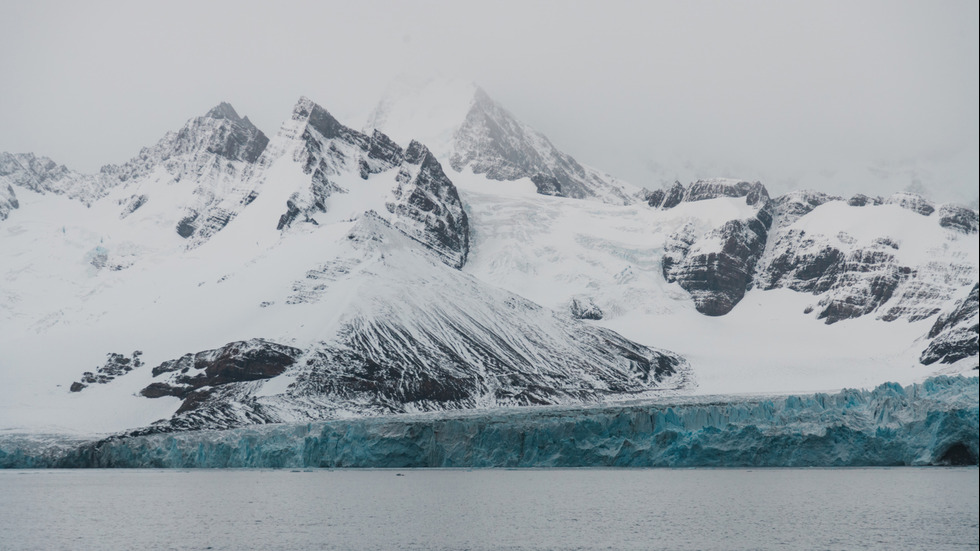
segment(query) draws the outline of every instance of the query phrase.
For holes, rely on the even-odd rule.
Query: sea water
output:
[[[0,470],[0,549],[225,549],[535,549],[978,549],[978,468],[737,469],[549,469],[211,470]]]

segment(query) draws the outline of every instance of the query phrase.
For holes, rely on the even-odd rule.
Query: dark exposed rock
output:
[[[886,239],[877,243],[871,248],[859,248],[846,253],[821,237],[808,236],[802,230],[790,229],[779,234],[766,264],[761,266],[755,280],[763,290],[787,287],[796,291],[818,295],[833,291],[821,299],[817,316],[828,324],[869,314],[881,307],[912,274],[911,268],[898,264],[893,253],[896,244]]]
[[[698,311],[706,315],[719,316],[728,313],[743,297],[751,282],[755,264],[764,250],[768,227],[759,219],[732,220],[710,233],[706,238],[720,240],[721,250],[691,255],[686,253],[679,258],[673,254],[665,254],[663,268],[665,278],[670,282],[676,282],[691,294]]]
[[[829,202],[842,200],[842,198],[819,192],[807,191],[797,191],[780,196],[774,200],[774,216],[777,226],[781,228],[791,224],[817,207]]]
[[[861,207],[871,205],[881,205],[885,201],[880,196],[870,197],[863,194],[856,194],[848,200],[848,205],[851,206]]]
[[[675,207],[683,201],[685,189],[683,185],[676,181],[673,186],[668,190],[667,189],[661,208],[668,209]]]
[[[670,209],[681,203],[684,199],[685,192],[686,188],[677,181],[669,189],[663,190],[647,191],[643,198],[649,206],[656,208]]]
[[[666,192],[662,189],[653,191],[645,190],[645,193],[643,195],[643,200],[651,207],[657,208],[661,206],[666,196]]]
[[[925,216],[931,215],[936,210],[932,203],[921,196],[917,194],[908,192],[900,192],[893,195],[886,200],[884,204],[896,204],[903,208]]]
[[[699,312],[714,316],[726,314],[740,301],[751,284],[756,264],[764,251],[772,221],[773,207],[767,191],[762,184],[727,180],[703,180],[693,183],[683,193],[683,201],[698,201],[724,197],[745,197],[747,204],[756,208],[756,216],[742,220],[731,220],[702,236],[692,234],[692,227],[687,225],[669,238],[663,259],[662,268],[665,279],[669,282],[676,282],[691,295]],[[664,206],[676,193],[673,187],[665,196]]]
[[[837,282],[836,277],[844,263],[845,255],[839,250],[829,245],[819,249],[814,253],[802,252],[803,248],[787,247],[781,248],[782,253],[775,257],[760,274],[763,289],[769,290],[777,287],[786,280],[791,288],[798,291],[820,294],[832,288]],[[812,248],[813,240],[806,240],[799,230],[792,230],[781,238],[790,241],[803,241]],[[792,274],[792,278],[787,278],[787,274]]]
[[[150,398],[173,396],[184,400],[177,414],[193,411],[204,404],[213,395],[212,388],[230,384],[268,379],[281,374],[302,354],[302,350],[260,339],[232,342],[220,348],[182,356],[178,359],[166,361],[152,369],[153,377],[168,374],[166,381],[155,382],[142,389],[141,395]]]
[[[222,102],[207,113],[206,117],[228,123],[219,125],[207,145],[206,150],[230,160],[240,160],[250,163],[255,163],[269,142],[268,137],[252,124],[247,117],[241,118],[230,104]]]
[[[179,236],[186,239],[192,236],[197,229],[197,227],[194,223],[198,217],[198,213],[194,213],[180,220],[177,225],[176,230]]]
[[[124,218],[128,216],[144,205],[148,201],[149,197],[143,193],[138,195],[134,195],[126,202],[123,210],[120,214],[120,218]]]
[[[386,135],[377,131],[368,136],[343,125],[321,106],[305,97],[299,100],[293,111],[292,119],[303,124],[300,138],[304,147],[296,160],[302,164],[303,172],[310,176],[310,187],[291,196],[287,202],[287,211],[280,216],[277,227],[281,230],[289,227],[298,220],[313,222],[312,215],[317,212],[326,212],[327,199],[333,194],[347,192],[331,180],[342,173],[354,172],[364,179],[378,173],[398,167],[404,160],[404,151]]]
[[[684,201],[690,202],[713,199],[720,197],[746,197],[746,204],[755,205],[769,200],[769,195],[760,182],[751,183],[746,181],[737,181],[714,179],[699,180],[691,184],[685,192]]]
[[[169,360],[153,368],[152,373],[154,377],[167,373],[174,373],[172,380],[178,384],[199,388],[203,386],[214,386],[232,382],[249,381],[270,378],[280,374],[289,366],[295,362],[301,350],[261,339],[253,339],[248,341],[238,341],[230,343],[220,348],[192,354],[187,354],[176,360]]]
[[[764,259],[760,262],[755,279],[757,287],[766,290],[782,287],[821,296],[818,304],[811,307],[819,318],[829,323],[876,313],[881,320],[890,321],[901,319],[916,321],[934,316],[953,295],[973,278],[969,273],[976,270],[966,261],[955,261],[951,263],[924,262],[913,265],[903,264],[899,259],[909,257],[895,254],[903,245],[893,237],[883,235],[861,245],[854,236],[841,231],[835,235],[811,234],[791,225],[819,205],[838,198],[808,192],[797,192],[777,198],[776,221]],[[928,205],[912,194],[899,194],[893,202],[897,204],[904,197],[904,207],[921,214],[929,211]],[[850,203],[874,204],[870,199]]]
[[[413,140],[405,152],[404,162],[396,178],[398,184],[392,193],[394,199],[386,203],[387,210],[395,215],[394,227],[425,245],[440,255],[444,262],[458,269],[465,264],[469,250],[469,234],[468,219],[455,187],[445,174],[440,164],[424,145]]]
[[[91,384],[105,384],[135,369],[143,366],[142,355],[142,351],[136,349],[129,358],[124,354],[112,353],[107,354],[107,358],[105,364],[97,369],[96,372],[84,372],[82,377],[81,382],[74,382],[70,388],[70,392],[78,392],[86,388]]]
[[[558,196],[563,196],[561,185],[560,181],[553,176],[541,173],[537,173],[530,177],[532,182],[534,184],[538,193],[543,195]]]
[[[937,362],[946,363],[953,363],[962,359],[980,355],[980,306],[980,286],[975,284],[967,297],[956,303],[951,311],[939,317],[930,330],[928,337],[931,341],[920,357],[920,362],[925,365],[930,365]]]
[[[569,307],[570,314],[576,319],[601,320],[603,317],[603,311],[590,299],[585,299],[581,300],[573,298],[570,302]]]
[[[297,205],[298,197],[292,197],[287,200],[287,211],[280,216],[277,226],[278,231],[288,227],[297,219],[301,212],[300,208]]]
[[[941,226],[968,234],[974,234],[978,232],[978,226],[980,226],[980,214],[975,210],[963,206],[946,204],[941,206],[939,210],[940,221],[939,222]]]
[[[440,163],[424,145],[413,140],[405,151],[378,130],[370,137],[342,125],[321,107],[303,97],[294,110],[293,119],[305,124],[302,134],[303,148],[301,159],[304,172],[311,175],[311,184],[308,192],[294,193],[287,202],[287,211],[280,216],[277,227],[281,230],[287,228],[298,220],[313,222],[312,212],[326,210],[326,199],[334,193],[346,191],[333,184],[329,178],[347,171],[356,171],[363,178],[388,170],[398,169],[397,184],[385,206],[395,216],[392,225],[438,254],[449,265],[459,268],[465,263],[469,246],[469,232],[467,218],[455,187],[445,174]]]

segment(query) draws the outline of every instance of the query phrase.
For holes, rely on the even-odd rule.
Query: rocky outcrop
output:
[[[841,197],[808,190],[803,190],[789,193],[778,197],[774,200],[774,222],[777,229],[784,228],[812,211],[817,207],[832,201],[842,201]]]
[[[14,188],[21,187],[39,193],[52,193],[79,200],[87,204],[104,195],[109,188],[119,182],[106,180],[98,175],[84,175],[71,170],[46,157],[38,157],[31,153],[15,154],[0,152],[0,188],[12,185],[11,194]]]
[[[976,234],[980,225],[980,214],[975,210],[959,205],[945,204],[940,207],[939,212],[939,222],[941,226],[966,234]]]
[[[235,161],[250,164],[256,161],[270,140],[246,118],[241,118],[229,104],[221,103],[203,116],[193,119],[177,132],[169,132],[155,146],[143,148],[137,156],[122,165],[106,165],[96,174],[89,175],[75,172],[45,157],[37,157],[32,154],[18,154],[0,153],[0,178],[5,178],[12,184],[40,193],[62,194],[88,204],[104,196],[111,190],[121,185],[138,183],[160,167],[177,183],[183,179],[202,180],[210,173],[219,174],[229,169],[222,161]],[[214,190],[205,185],[194,192],[214,199]]]
[[[440,164],[424,145],[413,140],[405,152],[403,162],[396,177],[397,185],[386,205],[387,211],[396,215],[393,226],[439,254],[445,263],[458,269],[465,264],[469,250],[469,230],[467,217],[455,187],[445,174]]]
[[[848,201],[848,205],[860,207],[867,206],[874,206],[883,204],[884,200],[879,196],[870,197],[859,193],[851,197]]]
[[[469,111],[454,135],[450,164],[457,172],[467,168],[492,180],[515,180],[530,177],[539,193],[573,198],[596,198],[610,203],[627,204],[634,202],[624,190],[624,185],[609,176],[582,165],[573,158],[557,149],[545,136],[519,121],[494,101],[481,89],[477,88]]]
[[[967,358],[980,356],[980,286],[975,284],[967,297],[957,302],[951,310],[938,318],[928,333],[929,345],[922,353],[919,361],[926,366],[937,362],[949,364]]]
[[[19,202],[17,199],[12,187],[8,184],[4,185],[0,182],[0,221],[5,220],[9,215],[12,210],[19,208]]]
[[[436,157],[421,143],[414,141],[404,150],[384,134],[376,130],[370,136],[344,126],[324,109],[307,98],[301,98],[293,112],[293,123],[301,126],[298,131],[300,148],[294,153],[294,160],[301,163],[305,174],[310,175],[310,187],[294,193],[287,203],[287,211],[280,216],[278,228],[282,230],[299,221],[314,222],[315,212],[327,212],[327,197],[335,193],[347,193],[345,189],[333,182],[343,173],[356,173],[363,179],[390,170],[397,170],[396,185],[383,206],[393,216],[391,225],[437,253],[450,266],[461,268],[465,263],[469,249],[469,234],[468,221],[456,188],[446,175]]]
[[[70,388],[70,392],[78,392],[92,384],[105,384],[110,382],[116,378],[144,365],[142,359],[142,351],[137,350],[133,352],[131,356],[115,353],[111,353],[107,354],[107,359],[104,365],[98,368],[95,373],[91,372],[84,372],[81,381],[73,382]]]
[[[185,355],[178,359],[167,361],[153,368],[152,373],[155,378],[165,374],[164,381],[153,382],[139,392],[145,397],[152,398],[171,396],[184,400],[176,414],[195,411],[215,395],[221,395],[225,385],[273,378],[279,375],[296,362],[302,350],[260,339],[232,342],[220,348]]]
[[[603,317],[603,313],[600,307],[590,298],[572,298],[569,304],[569,312],[573,318],[583,320],[601,320]]]
[[[903,208],[915,212],[924,216],[930,216],[935,210],[934,205],[928,200],[917,194],[909,192],[900,192],[893,195],[884,201],[885,204],[893,204],[898,205]]]
[[[746,204],[754,208],[756,214],[750,218],[731,220],[703,235],[696,235],[691,225],[686,225],[668,238],[662,263],[663,276],[669,282],[676,282],[691,295],[698,311],[706,315],[717,316],[726,314],[740,301],[751,284],[756,264],[765,249],[769,229],[772,224],[772,202],[763,184],[731,180],[701,180],[690,185],[684,191],[681,202],[703,201],[722,197],[745,198]],[[661,208],[673,202],[666,200],[677,195],[673,188],[665,193]]]
[[[828,324],[875,313],[884,321],[903,319],[915,321],[935,316],[959,290],[973,280],[975,269],[968,259],[940,248],[927,251],[928,257],[901,254],[902,243],[889,236],[887,228],[882,227],[880,236],[873,239],[866,235],[859,239],[842,230],[830,235],[796,223],[818,207],[841,198],[806,192],[798,192],[777,198],[775,222],[769,245],[755,277],[755,286],[764,290],[787,288],[820,296],[818,302],[807,309]],[[933,208],[918,196],[903,192],[888,201],[921,215],[928,216]],[[874,216],[872,208],[881,203],[861,195],[847,202],[852,207],[863,208],[862,216]],[[965,221],[969,219],[969,212],[943,210]]]
[[[684,199],[686,188],[679,182],[675,182],[670,188],[652,191],[645,194],[644,199],[649,206],[656,208],[670,209],[681,203]]]

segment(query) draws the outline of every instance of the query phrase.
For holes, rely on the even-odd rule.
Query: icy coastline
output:
[[[81,443],[77,440],[58,443],[56,438],[21,435],[0,436],[0,467],[7,468],[243,468],[321,468],[500,467],[604,467],[867,466],[977,464],[980,406],[978,378],[940,376],[906,387],[890,382],[871,390],[844,390],[838,393],[774,397],[689,397],[604,406],[521,408],[334,420],[296,425],[262,425],[223,431],[196,431],[113,437]]]

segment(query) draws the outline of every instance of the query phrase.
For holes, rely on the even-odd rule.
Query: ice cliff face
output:
[[[441,159],[447,160],[456,172],[468,170],[496,181],[509,181],[527,178],[533,182],[538,192],[545,195],[596,200],[620,205],[634,202],[633,194],[637,191],[627,184],[580,163],[554,146],[547,137],[517,119],[474,84],[441,79],[413,82],[403,79],[393,84],[370,116],[366,127],[383,131],[402,141],[418,139],[430,146]]]
[[[348,467],[400,468],[423,467],[759,467],[949,465],[977,465],[978,458],[978,410],[977,379],[939,377],[905,388],[891,382],[870,391],[845,390],[839,393],[760,398],[715,397],[586,408],[540,408],[507,411],[386,417],[212,431],[113,437],[95,442],[53,441],[49,438],[0,437],[0,468],[66,467],[219,468]]]

